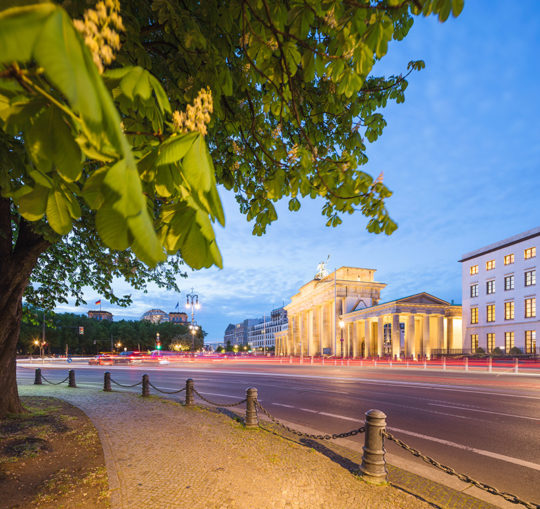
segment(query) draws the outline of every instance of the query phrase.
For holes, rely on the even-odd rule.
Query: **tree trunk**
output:
[[[22,296],[29,281],[30,275],[40,254],[46,250],[50,244],[39,235],[32,231],[29,223],[20,218],[17,234],[13,235],[13,229],[11,209],[9,200],[0,197],[0,419],[9,413],[20,413],[24,411],[18,395],[16,376],[16,348],[19,337],[22,314]]]

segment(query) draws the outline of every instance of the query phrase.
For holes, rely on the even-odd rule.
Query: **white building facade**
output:
[[[508,355],[514,347],[513,353],[518,353],[515,347],[523,353],[537,354],[537,335],[540,330],[540,321],[536,310],[538,291],[536,276],[537,264],[537,253],[540,246],[540,226],[533,229],[476,250],[462,256],[462,278],[463,348],[475,351],[480,348],[489,353],[497,348]]]
[[[275,349],[275,334],[287,330],[288,326],[287,311],[282,307],[270,311],[272,312],[268,315],[265,315],[260,323],[253,325],[249,332],[248,342],[252,348],[264,351]]]

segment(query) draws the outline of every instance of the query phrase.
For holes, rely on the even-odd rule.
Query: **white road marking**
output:
[[[474,408],[471,407],[455,406],[445,404],[429,403],[429,405],[462,410],[468,411],[485,413],[518,418],[523,419],[527,419],[531,420],[540,421],[540,418],[537,418],[528,416],[524,416],[513,414],[504,413],[491,411]]]
[[[446,440],[433,437],[410,431],[392,427],[386,429],[396,432],[434,442],[471,452],[521,466],[540,471],[540,464],[538,464],[531,462],[493,452],[475,448]]]
[[[317,412],[321,415],[328,416],[350,421],[359,422],[359,419],[355,418],[351,418],[346,416],[343,416],[335,414],[323,412]]]
[[[276,403],[272,403],[273,405],[278,406],[289,408],[296,408],[292,405]]]
[[[303,408],[299,408],[299,410],[311,413],[318,413],[318,411],[310,409]]]
[[[222,394],[218,393],[213,393],[209,392],[197,391],[201,393],[201,394],[210,395],[219,396],[231,398],[241,398],[241,396],[235,395]],[[259,399],[258,397],[258,401],[262,401]]]

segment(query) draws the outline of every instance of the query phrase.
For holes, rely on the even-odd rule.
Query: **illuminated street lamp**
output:
[[[44,349],[47,344],[46,341],[41,341],[37,339],[36,338],[33,342],[33,343],[35,346],[39,346],[40,352],[40,356],[43,362],[44,354]]]
[[[117,342],[115,346],[116,346],[117,349],[120,349],[122,347],[122,343],[121,342]]]
[[[186,308],[191,310],[191,320],[190,331],[192,335],[192,350],[194,350],[194,341],[195,335],[199,327],[195,325],[194,316],[194,309],[200,310],[199,298],[198,294],[195,293],[193,287],[191,292],[186,295],[187,300],[186,304]]]
[[[192,336],[192,350],[194,350],[194,339],[200,327],[194,323],[192,322],[193,323],[189,325],[189,329]]]
[[[340,340],[341,344],[341,348],[342,358],[344,358],[344,342],[343,331],[345,324],[343,320],[339,320],[339,325],[341,333]]]

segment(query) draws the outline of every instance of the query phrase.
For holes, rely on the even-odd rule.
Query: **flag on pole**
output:
[[[178,301],[175,307],[175,309],[179,309],[179,303]]]
[[[101,300],[99,300],[95,302],[95,305],[101,305]]]

